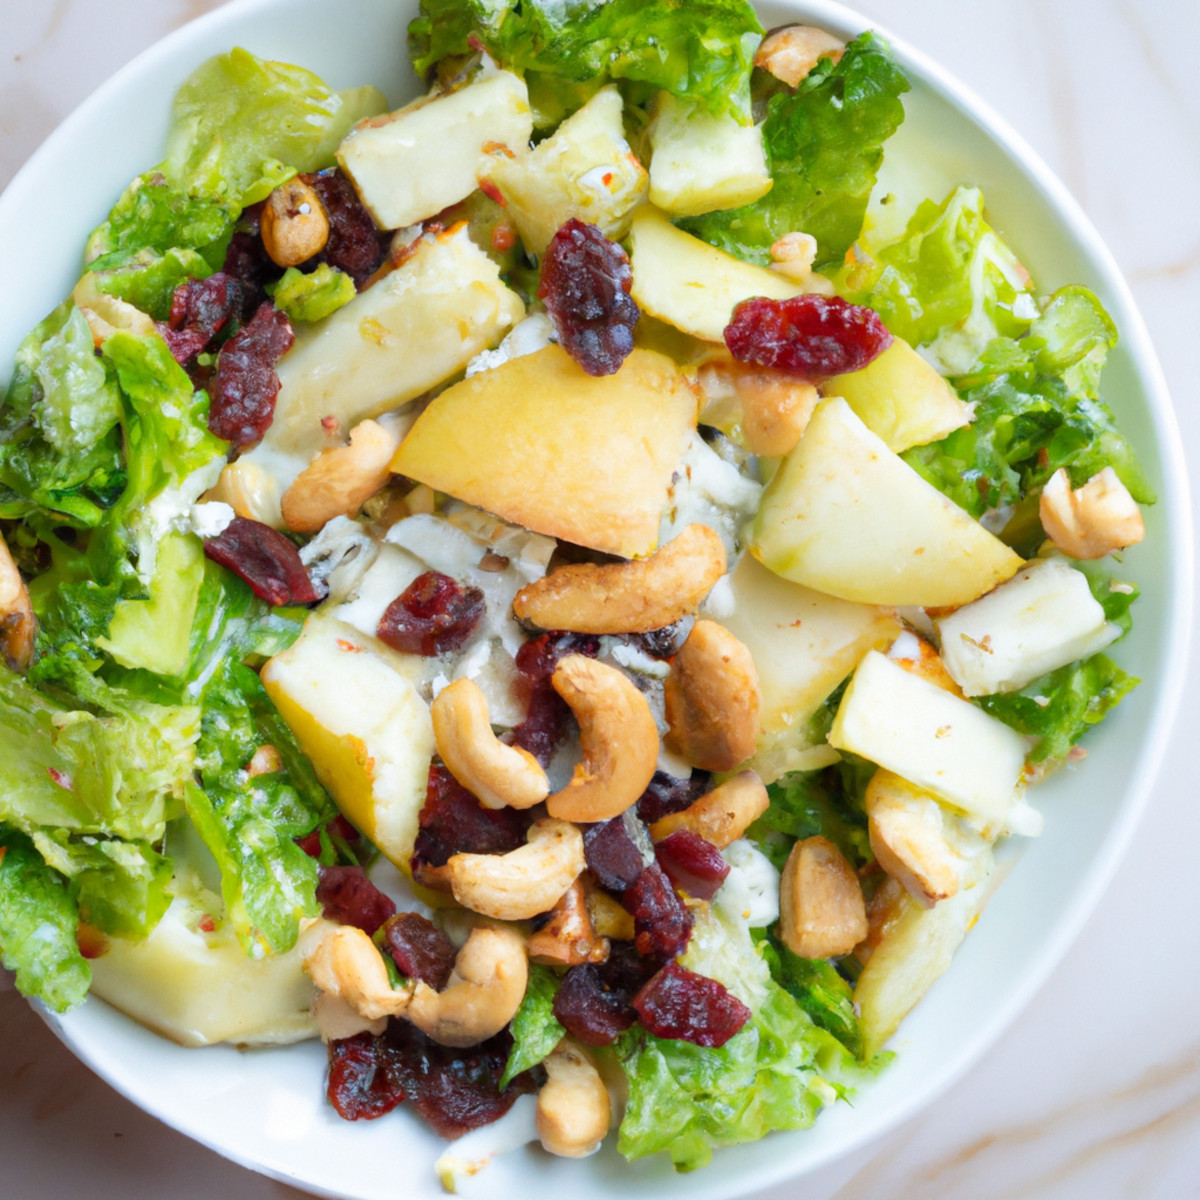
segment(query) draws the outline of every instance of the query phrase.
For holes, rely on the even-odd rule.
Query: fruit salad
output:
[[[895,219],[882,167],[910,85],[883,40],[795,25],[767,32],[744,0],[583,0],[575,6],[424,0],[407,46],[423,95],[397,109],[371,85],[336,93],[308,70],[232,49],[182,82],[162,162],[134,179],[86,241],[77,286],[22,342],[0,409],[0,948],[22,992],[61,1012],[94,994],[182,1045],[325,1043],[328,1102],[347,1121],[412,1109],[455,1145],[438,1167],[450,1187],[485,1154],[533,1141],[554,1156],[665,1154],[681,1171],[704,1165],[717,1148],[804,1126],[888,1065],[888,1040],[950,962],[992,894],[997,843],[1041,831],[1038,780],[1086,754],[1086,735],[1137,682],[1105,652],[1130,629],[1136,590],[1119,572],[1153,494],[1101,394],[1102,368],[1118,334],[1095,294],[1076,285],[1046,293],[996,229],[970,179]]]

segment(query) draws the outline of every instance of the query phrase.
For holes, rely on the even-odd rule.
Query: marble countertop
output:
[[[807,1200],[1172,1200],[1200,1194],[1200,899],[1190,858],[1178,848],[1200,844],[1200,807],[1188,747],[1200,701],[1196,649],[1182,711],[1154,796],[1105,898],[1060,967],[1006,1035],[965,1078],[916,1118],[846,1161],[758,1198],[772,1200],[803,1194]],[[1195,403],[1194,326],[1200,311],[1200,232],[1193,199],[1200,191],[1200,79],[1192,61],[1200,36],[1200,5],[1157,0],[861,0],[857,9],[950,67],[1013,124],[1058,173],[1087,210],[1132,285],[1172,388],[1193,478],[1200,478],[1200,405]],[[76,1194],[104,1200],[300,1197],[301,1193],[238,1168],[144,1115],[78,1064],[42,1025],[0,971],[0,1193],[11,1200]],[[0,0],[0,187],[63,117],[112,72],[164,33],[214,7],[219,0],[48,0],[34,4]]]

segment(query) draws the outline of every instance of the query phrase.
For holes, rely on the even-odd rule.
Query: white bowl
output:
[[[880,1136],[923,1106],[969,1068],[1012,1020],[1057,963],[1107,884],[1152,785],[1181,691],[1190,616],[1191,536],[1179,440],[1166,391],[1142,322],[1117,269],[1077,205],[1023,142],[983,105],[920,54],[889,38],[915,89],[906,98],[909,117],[889,149],[922,163],[923,196],[962,180],[982,185],[992,220],[1026,262],[1043,292],[1074,281],[1094,288],[1118,324],[1123,338],[1104,375],[1104,390],[1158,490],[1159,505],[1147,511],[1147,541],[1127,554],[1123,571],[1142,586],[1134,633],[1117,648],[1116,658],[1145,681],[1089,741],[1089,759],[1034,793],[1048,826],[1037,841],[1006,846],[1001,861],[1010,874],[952,965],[893,1040],[900,1056],[854,1103],[825,1111],[814,1129],[723,1151],[698,1175],[675,1176],[664,1160],[627,1164],[610,1149],[584,1162],[557,1161],[534,1150],[513,1154],[489,1168],[482,1191],[497,1200],[560,1185],[576,1198],[684,1193],[692,1200],[734,1196],[801,1175]],[[243,0],[181,29],[123,69],[57,130],[0,197],[0,252],[8,285],[0,291],[0,373],[26,331],[68,293],[77,276],[82,241],[130,179],[161,158],[171,95],[196,64],[235,45],[314,69],[336,88],[374,82],[396,105],[417,92],[404,51],[404,30],[414,5],[375,0]],[[323,1101],[324,1050],[318,1043],[271,1051],[187,1050],[164,1041],[95,999],[73,1013],[45,1019],[82,1060],[147,1111],[239,1163],[322,1194],[368,1199],[441,1195],[432,1164],[444,1146],[410,1113],[354,1124],[341,1121]],[[824,0],[760,5],[767,26],[802,18],[849,37],[868,25],[863,18]],[[888,169],[897,192],[914,187],[910,173]]]

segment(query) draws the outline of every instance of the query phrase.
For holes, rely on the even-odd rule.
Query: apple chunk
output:
[[[843,398],[833,397],[819,405],[797,446],[784,460],[766,490],[751,535],[751,552],[773,571],[796,582],[845,599],[874,604],[956,607],[973,600],[1014,574],[1023,565],[1020,557],[921,477],[862,423]]]
[[[615,375],[590,377],[559,347],[551,346],[474,375],[440,394],[418,419],[393,458],[392,470],[540,533],[631,559],[654,550],[670,483],[696,421],[698,401],[673,361],[652,351],[635,349]]]

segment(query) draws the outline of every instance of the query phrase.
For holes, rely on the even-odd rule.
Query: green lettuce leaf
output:
[[[743,123],[750,122],[750,70],[763,30],[751,5],[742,0],[569,0],[421,0],[421,15],[409,25],[409,50],[416,72],[423,77],[444,57],[467,55],[479,43],[505,68],[529,77],[531,94],[560,89],[570,96],[564,107],[572,110],[587,98],[576,85],[583,83],[591,90],[610,80],[624,80],[700,103],[715,114],[731,113]]]
[[[91,972],[77,945],[78,910],[62,877],[48,867],[26,836],[0,825],[0,963],[16,973],[16,985],[23,994],[43,1000],[53,1011],[62,1012],[83,1001],[90,985]]]
[[[752,839],[777,868],[781,869],[795,840],[822,834],[834,843],[853,865],[859,866],[871,861],[866,817],[853,792],[847,793],[841,773],[834,771],[798,772],[787,775],[768,786],[769,809],[748,828],[746,836]]]
[[[264,60],[240,48],[208,60],[196,69],[176,94],[166,157],[161,169],[169,184],[191,195],[206,197],[239,209],[265,198],[274,188],[297,173],[312,172],[333,165],[336,147],[357,121],[386,111],[386,99],[372,86],[334,93],[313,73],[291,64]]]
[[[178,286],[189,279],[205,279],[214,272],[207,260],[197,251],[185,248],[173,247],[161,254],[147,249],[140,250],[117,265],[104,269],[94,269],[92,273],[95,285],[99,291],[128,302],[157,320],[165,321],[169,317],[173,293]]]
[[[516,1075],[542,1062],[558,1044],[567,1032],[553,1015],[553,1006],[560,982],[559,976],[550,968],[532,963],[526,993],[510,1027],[513,1038],[513,1043],[504,1072],[498,1085],[503,1090]]]
[[[313,322],[324,318],[350,301],[357,294],[354,281],[343,272],[329,267],[328,263],[321,263],[315,270],[306,274],[293,267],[289,268],[277,283],[266,287],[275,305],[293,321]]]
[[[762,199],[738,209],[710,213],[681,223],[687,230],[741,259],[768,264],[770,245],[786,233],[801,230],[818,239],[817,264],[840,263],[862,229],[867,204],[883,158],[883,145],[903,121],[904,111],[900,97],[910,85],[884,44],[868,31],[849,44],[838,64],[824,57],[792,93],[779,92],[769,100],[762,133],[774,186]]]

